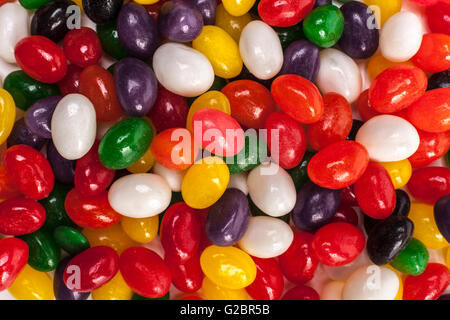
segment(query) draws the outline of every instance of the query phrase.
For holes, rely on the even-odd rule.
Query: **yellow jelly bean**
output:
[[[72,1],[76,3],[75,4],[81,8],[82,9],[83,9],[82,2],[82,0],[74,0]]]
[[[239,289],[235,290],[226,288],[219,286],[206,277],[202,281],[202,288],[203,294],[206,300],[248,300],[247,293],[245,289]]]
[[[391,179],[395,189],[398,189],[406,185],[411,177],[412,171],[412,167],[408,159],[404,159],[404,160],[392,162],[381,162],[380,164],[385,168],[389,175]]]
[[[223,4],[220,4],[216,10],[216,19],[215,24],[219,27],[226,31],[238,44],[239,42],[240,36],[244,28],[248,23],[252,21],[252,17],[249,13],[245,13],[245,14],[238,17],[232,15],[228,13],[225,9]]]
[[[91,246],[91,247],[98,246],[107,246],[113,248],[119,255],[126,249],[133,246],[137,245],[137,243],[130,239],[126,233],[121,228],[120,224],[117,224],[111,227],[102,229],[83,229],[82,233],[88,240]]]
[[[204,273],[211,281],[220,286],[230,289],[241,289],[251,284],[255,280],[256,274],[256,265],[250,256],[245,252],[235,247],[222,247],[214,245],[211,245],[204,250],[201,255],[200,260],[201,267]]]
[[[228,167],[222,159],[217,157],[212,156],[201,159],[195,162],[187,171],[182,182],[182,196],[187,205],[196,209],[204,209],[211,206],[213,204],[222,196],[226,189],[229,181],[230,175]]]
[[[9,92],[5,90],[0,88],[0,145],[4,143],[10,134],[15,122],[16,114],[16,109],[14,101],[12,97]]]
[[[446,263],[448,268],[450,269],[450,246],[447,251]]]
[[[215,109],[223,112],[229,115],[231,114],[230,102],[226,96],[220,91],[212,90],[213,91],[208,91],[203,94],[194,100],[189,110],[186,123],[186,128],[192,132],[192,119],[195,113],[196,112],[202,109]]]
[[[133,240],[140,243],[147,243],[152,241],[156,236],[158,231],[159,225],[159,218],[156,214],[156,216],[145,218],[137,218],[123,217],[121,221],[121,225],[124,232]]]
[[[16,300],[54,300],[53,282],[47,273],[38,271],[34,269],[27,264],[19,273],[14,281],[8,289],[8,290]]]
[[[119,270],[114,277],[108,282],[96,290],[92,291],[92,296],[93,300],[131,300],[133,293],[132,289],[128,285],[123,278]]]
[[[376,55],[369,59],[368,66],[368,73],[371,79],[371,80],[375,79],[378,75],[388,68],[398,65],[402,64],[403,65],[408,65],[413,66],[412,62],[408,61],[404,62],[393,62],[388,60],[384,57],[381,55]]]
[[[149,147],[149,148],[143,156],[136,162],[127,168],[128,171],[132,173],[147,173],[152,168],[156,161]]]
[[[434,206],[423,203],[413,202],[411,206],[410,212],[408,216],[414,223],[414,228],[413,237],[421,241],[427,248],[432,249],[441,249],[450,245],[445,239],[438,229],[435,221],[433,207]]]
[[[224,6],[224,7],[228,13],[234,16],[241,16],[245,14],[251,9],[254,4],[256,0],[223,0],[222,2]]]
[[[377,21],[377,25],[380,27],[392,16],[397,13],[401,11],[402,5],[402,0],[364,0],[364,3],[371,8],[374,13],[375,17]]]
[[[134,0],[134,2],[144,5],[148,5],[157,3],[160,0]]]
[[[210,62],[216,75],[222,78],[228,79],[235,77],[240,74],[243,66],[243,62],[241,58],[238,45],[234,39],[225,31],[219,27],[210,25],[205,25],[200,34],[192,43],[192,47],[205,55]]]

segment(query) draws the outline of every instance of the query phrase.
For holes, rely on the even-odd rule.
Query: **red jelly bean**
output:
[[[0,165],[0,199],[7,199],[15,197],[20,196],[20,193],[9,178],[6,172],[6,171],[5,167],[1,164]]]
[[[195,210],[186,205],[184,202],[180,202],[171,206],[165,213],[161,223],[160,236],[162,245],[165,251],[165,255],[170,257],[174,261],[180,264],[185,263],[194,257],[198,250],[201,236],[201,222]]]
[[[417,276],[408,275],[404,281],[403,296],[403,300],[437,300],[449,284],[449,271],[447,267],[438,263],[429,263],[423,273]]]
[[[96,32],[90,28],[86,27],[80,27],[82,28],[70,30],[65,36],[63,42],[63,50],[66,57],[71,63],[82,68],[97,64],[102,56],[102,47]]]
[[[369,156],[367,150],[359,143],[352,141],[340,141],[329,146],[323,149],[313,156],[308,165],[307,170],[309,178],[316,184],[325,188],[334,189],[341,189],[351,185],[357,181],[362,176],[368,165],[369,161]]]
[[[285,114],[280,112],[274,112],[266,120],[265,128],[267,131],[267,142],[273,158],[283,169],[290,169],[296,167],[301,161],[306,150],[307,143],[305,131],[301,125],[293,119]],[[275,132],[278,135],[274,135]]]
[[[344,204],[351,206],[357,206],[357,202],[356,197],[353,190],[353,186],[347,186],[341,190],[341,202]]]
[[[382,113],[393,113],[408,107],[412,103],[422,96],[426,90],[428,81],[425,73],[417,67],[405,65],[397,65],[387,69],[377,76],[372,83],[369,92],[369,102],[375,111]]]
[[[421,168],[414,170],[410,179],[407,185],[407,187],[412,196],[416,198],[419,201],[425,202],[433,205],[437,200],[443,196],[450,194],[450,169],[442,167],[427,167],[425,168]]]
[[[172,259],[165,255],[165,263],[169,268],[172,275],[172,282],[175,287],[179,290],[186,293],[193,293],[197,291],[201,288],[204,275],[200,263],[200,255],[198,254],[192,258],[185,263],[181,264],[176,261],[170,260]]]
[[[341,203],[336,213],[332,219],[331,222],[345,222],[358,226],[359,220],[358,215],[354,209],[351,206],[347,205]]]
[[[308,286],[304,285],[299,285],[287,291],[284,295],[282,299],[283,300],[320,300],[319,294],[312,288]]]
[[[435,73],[443,71],[450,69],[450,36],[445,34],[430,33],[432,34],[425,34],[423,37],[420,49],[412,59],[411,59],[414,64],[423,70],[427,72]]]
[[[258,12],[262,20],[268,24],[272,26],[281,27],[286,27],[295,25],[305,18],[308,14],[313,8],[315,0],[308,0],[304,1],[302,0],[261,0],[258,5]]]
[[[243,127],[258,129],[264,127],[267,117],[272,113],[276,111],[276,105],[268,89],[259,83],[251,80],[236,80],[238,81],[233,81],[226,85],[221,91],[229,99],[231,111],[231,116],[237,120]]]
[[[39,229],[45,223],[46,213],[44,207],[39,203],[33,200],[25,198],[12,198],[0,203],[0,233],[8,235],[12,235],[16,236],[31,233]]]
[[[109,203],[107,190],[98,195],[93,197],[86,197],[81,195],[76,189],[72,189],[67,195],[65,201],[65,209],[70,218],[78,225],[85,228],[96,229],[100,229],[107,228],[114,225],[120,221],[121,215],[112,209]]]
[[[54,175],[51,167],[47,159],[38,151],[26,145],[16,145],[9,148],[4,154],[3,161],[8,177],[19,191],[30,199],[38,200],[48,197],[54,186]]]
[[[429,27],[432,32],[437,33],[442,33],[450,35],[450,0],[441,0],[434,5],[426,8],[425,13],[426,19]]]
[[[97,246],[88,249],[75,256],[68,264],[65,269],[63,276],[64,283],[70,290],[78,292],[88,292],[98,288],[112,279],[119,269],[119,258],[115,250],[106,246]]]
[[[256,277],[252,284],[246,287],[247,293],[255,300],[278,300],[281,296],[283,292],[284,286],[284,279],[279,267],[275,258],[264,259],[252,257],[257,269]]]
[[[76,162],[74,181],[75,187],[80,194],[87,197],[98,195],[107,189],[112,182],[115,176],[115,171],[104,167],[101,163],[98,156],[98,150],[99,142],[96,141],[90,151]]]
[[[440,0],[411,0],[411,1],[416,3],[422,6],[431,6],[437,3]]]
[[[16,238],[7,238],[0,240],[0,291],[6,290],[13,282],[22,269],[26,265],[28,258],[29,254],[29,250],[28,246],[26,242],[20,239]]]
[[[158,132],[173,128],[182,128],[186,126],[186,121],[189,109],[189,107],[184,97],[175,94],[160,86],[158,89],[157,98],[152,108],[148,114]]]
[[[360,208],[365,214],[375,219],[384,219],[391,215],[396,205],[396,193],[391,179],[385,168],[380,164],[376,162],[370,162],[366,170],[362,176],[354,185],[354,191]]]
[[[313,252],[312,247],[312,241],[315,235],[305,232],[299,232],[294,235],[293,241],[287,251],[281,255],[280,255],[278,260],[281,271],[286,278],[290,281],[297,284],[302,284],[308,282],[313,278],[319,262]]]
[[[277,77],[273,82],[271,88],[271,92],[275,101],[284,112],[299,122],[308,124],[316,122],[321,118],[324,111],[324,104],[322,96],[316,86],[310,81],[300,76],[290,74]]]
[[[322,264],[333,267],[345,265],[355,260],[365,247],[365,237],[361,230],[355,226],[351,224],[343,222],[335,222],[324,226],[317,231],[312,242],[312,247],[317,258]]]
[[[357,101],[357,109],[360,116],[363,121],[365,122],[376,116],[381,114],[372,108],[369,101],[369,88],[361,93]]]
[[[415,127],[428,132],[442,132],[450,130],[450,88],[442,88],[440,89],[430,90],[408,108],[408,119]]]
[[[67,72],[64,78],[59,82],[58,81],[58,86],[63,96],[69,94],[75,93],[79,93],[80,77],[83,70],[83,69],[74,65],[70,64],[68,67]]]
[[[188,295],[190,296],[186,296],[179,299],[180,300],[204,300],[204,299],[198,296],[192,295]]]
[[[79,93],[87,97],[93,103],[96,113],[97,121],[113,121],[118,119],[122,113],[122,109],[117,98],[113,75],[98,65],[94,65],[84,69],[80,76]]]
[[[61,48],[48,38],[41,36],[29,36],[18,42],[15,48],[15,57],[18,64],[24,72],[34,79],[46,83],[55,83],[61,81],[64,77],[67,71],[67,61]]]
[[[158,298],[164,296],[169,290],[171,282],[171,272],[160,256],[151,250],[143,247],[132,247],[127,249],[121,254],[119,262],[121,274],[126,282],[134,292],[145,297],[152,298]]]
[[[420,143],[418,148],[416,152],[411,156],[408,159],[411,164],[413,168],[423,167],[428,165],[434,161],[440,158],[447,153],[450,147],[450,131],[447,131],[439,133],[432,133],[424,131],[417,129],[420,139]]]
[[[320,120],[308,126],[307,137],[308,135],[308,140],[312,148],[319,150],[338,141],[345,140],[351,130],[353,121],[352,116],[352,111],[349,103],[344,97],[336,93],[328,93],[323,96],[324,106],[324,112]]]

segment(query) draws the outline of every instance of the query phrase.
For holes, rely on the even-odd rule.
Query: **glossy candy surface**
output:
[[[259,2],[258,7],[258,12],[263,21],[272,26],[281,27],[286,27],[294,25],[298,23],[305,18],[312,9],[315,1],[311,0],[305,1],[299,1],[287,0],[280,2],[269,0],[264,0]]]
[[[30,266],[26,264],[14,281],[8,289],[8,290],[12,295],[15,298],[19,300],[54,300],[54,295],[52,281],[50,277],[47,273],[38,271],[34,269]]]
[[[14,281],[18,275],[25,266],[28,260],[29,252],[28,245],[22,240],[15,238],[8,238],[0,240],[0,255],[1,259],[0,268],[0,276],[1,274],[0,288],[2,291],[7,289]]]
[[[7,235],[21,235],[30,233],[36,231],[43,225],[46,218],[46,214],[45,209],[42,205],[35,201],[27,198],[16,198],[8,199],[0,203],[0,233]]]
[[[26,242],[29,248],[29,253],[28,264],[35,269],[39,271],[48,272],[54,270],[57,266],[60,260],[61,255],[60,253],[60,249],[53,238],[51,233],[44,229],[40,229],[34,232],[19,237]]]
[[[344,16],[337,6],[326,4],[315,9],[308,14],[303,23],[303,30],[307,38],[312,42],[321,47],[326,48],[330,47],[337,43],[341,37],[344,29]]]
[[[9,92],[3,89],[0,89],[0,144],[4,143],[10,134],[13,128],[15,120],[16,113],[14,100],[13,99]]]
[[[440,231],[447,241],[449,241],[450,239],[450,216],[449,218],[450,209],[449,202],[450,198],[449,194],[439,199],[436,203],[434,207],[434,215],[436,223]]]
[[[425,34],[423,37],[420,49],[412,59],[412,62],[423,70],[427,72],[439,72],[444,71],[450,68],[450,35],[438,34],[430,33],[432,34]]]
[[[284,288],[284,284],[283,275],[281,272],[276,260],[272,258],[273,259],[263,259],[252,257],[257,269],[257,274],[255,279],[252,284],[245,288],[247,292],[254,300],[277,300],[280,298]]]
[[[407,186],[412,196],[414,196],[418,201],[422,201],[433,205],[438,199],[450,193],[450,169],[441,167],[427,167],[425,168],[420,168],[414,171],[409,181]]]
[[[316,80],[320,65],[320,55],[318,47],[310,42],[306,40],[299,40],[291,43],[284,51],[284,55],[283,64],[280,74],[296,74],[305,78],[311,81],[315,81]]]
[[[69,31],[65,36],[63,43],[63,50],[66,57],[71,63],[83,68],[96,64],[100,59],[102,55],[102,49],[100,41],[96,33],[93,29],[86,27],[82,27],[82,28]]]
[[[405,278],[403,300],[436,300],[442,293],[448,285],[449,281],[449,272],[448,268],[441,264],[437,263],[429,263],[423,274],[416,276],[408,276]]]
[[[424,244],[415,238],[411,238],[407,245],[397,256],[391,263],[394,268],[403,273],[410,275],[418,275],[422,273],[425,269],[428,263],[429,254]]]
[[[123,1],[119,0],[82,0],[82,6],[87,16],[93,21],[98,24],[104,24],[116,18],[121,8]]]
[[[46,139],[51,139],[51,119],[54,111],[57,105],[62,98],[63,97],[58,96],[55,96],[42,99],[33,104],[27,111],[25,118],[26,124],[32,133]]]
[[[67,265],[70,261],[72,257],[67,257],[62,259],[58,265],[57,269],[55,271],[55,275],[53,281],[53,288],[56,300],[86,300],[89,296],[91,292],[78,292],[68,289],[63,280],[64,271]]]
[[[185,98],[173,93],[161,86],[158,87],[156,100],[148,115],[151,119],[158,132],[161,132],[167,129],[176,128],[181,128],[185,126],[190,129],[192,125],[192,114],[190,120],[188,113],[194,112],[195,108],[194,109],[195,102],[189,107]]]

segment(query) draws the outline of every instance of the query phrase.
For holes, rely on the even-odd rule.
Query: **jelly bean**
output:
[[[99,288],[94,290],[92,293],[93,300],[131,300],[133,293],[129,286],[127,285],[119,270],[114,277],[108,282]]]
[[[64,96],[73,93],[79,93],[80,76],[82,71],[84,71],[80,68],[74,65],[69,65],[68,68],[66,75],[61,81],[57,84],[62,95]]]
[[[12,96],[17,107],[25,111],[34,103],[43,98],[52,96],[56,96],[60,94],[57,86],[51,84],[47,84],[37,81],[26,75],[24,71],[20,70],[10,73],[4,80],[3,88],[9,92]]]
[[[141,243],[147,243],[153,240],[156,236],[158,231],[159,221],[158,215],[153,217],[143,218],[135,218],[123,217],[121,221],[121,226],[124,232],[134,241]]]
[[[23,268],[14,281],[8,289],[8,290],[16,300],[54,300],[54,294],[52,285],[52,281],[50,277],[47,273],[41,272],[34,269],[27,264]]]
[[[245,146],[238,154],[233,157],[228,157],[224,158],[224,159],[228,166],[231,175],[243,172],[248,171],[258,166],[263,162],[267,155],[267,147],[266,143],[263,139],[258,137],[255,133],[251,131],[247,131],[245,134]],[[230,187],[230,184],[227,186]]]
[[[122,45],[128,53],[140,59],[146,60],[151,58],[157,47],[159,45],[160,39],[155,21],[150,16],[143,6],[133,2],[125,5],[121,8],[117,20],[117,28],[119,39]]]
[[[308,175],[312,182],[322,187],[332,189],[341,189],[351,185],[357,181],[362,176],[368,165],[369,161],[369,154],[363,146],[357,142],[351,141],[341,141],[333,144],[323,149],[314,156],[310,161],[307,168]]]
[[[287,172],[275,163],[271,162],[270,164],[262,164],[251,171],[248,177],[247,182],[250,196],[252,200],[258,208],[268,215],[275,217],[280,217],[290,212],[295,206],[296,195],[295,186],[292,179]]]
[[[449,284],[449,270],[444,265],[437,263],[429,263],[425,270],[422,274],[415,276],[410,275],[405,278],[403,298],[405,300],[436,300],[442,294]]]
[[[74,227],[75,225],[68,216],[65,209],[65,199],[67,195],[70,190],[70,187],[61,183],[56,182],[54,187],[52,191],[49,196],[39,201],[45,209],[46,215],[45,220],[44,227],[52,231],[59,226],[69,226]]]
[[[192,2],[198,10],[199,10],[201,14],[203,19],[203,23],[206,25],[213,25],[215,24],[216,16],[216,12],[217,2],[213,0],[196,0]]]
[[[8,199],[0,203],[0,233],[8,235],[22,235],[31,233],[37,230],[43,225],[46,218],[46,213],[44,207],[36,201],[30,199],[17,197],[17,198]]]
[[[307,38],[312,42],[321,47],[327,48],[332,46],[338,42],[343,32],[344,26],[344,17],[338,7],[330,4],[326,4],[315,9],[309,13],[303,22],[303,30]]]
[[[120,265],[120,271],[127,284],[130,286],[133,291],[145,297],[152,298],[162,297],[169,291],[171,280],[171,275],[170,271],[162,259],[153,251],[149,249],[141,247],[131,247],[123,252],[120,257],[119,263]]]
[[[51,0],[19,0],[19,3],[25,8],[30,10],[34,10],[38,9],[42,6],[49,2]]]
[[[134,292],[131,300],[170,300],[170,290],[168,293],[161,297],[157,298],[148,298],[141,296]],[[199,299],[191,299],[194,300],[203,300],[202,298],[198,297],[197,298]],[[188,300],[190,300],[189,298]]]
[[[421,6],[431,6],[437,3],[440,0],[410,0],[420,5]]]
[[[439,167],[428,167],[426,168],[420,168],[414,171],[409,181],[407,186],[412,196],[416,198],[418,201],[422,201],[428,203],[433,204],[440,198],[450,193],[450,169]]]
[[[383,26],[380,33],[380,47],[382,55],[387,59],[394,62],[400,62],[409,60],[418,52],[421,44],[423,31],[421,22],[418,16],[411,12],[399,12],[392,16]]]
[[[86,292],[94,290],[100,287],[112,279],[118,271],[119,267],[119,259],[117,253],[111,248],[104,246],[97,246],[86,250],[71,259],[66,268],[63,276],[64,282],[69,289],[79,292]]]
[[[29,256],[29,252],[28,245],[22,240],[15,238],[6,238],[1,240],[0,241],[0,257],[1,255],[0,272],[1,278],[0,284],[0,288],[2,291],[7,289],[14,281],[18,275],[25,266],[27,262]]]
[[[29,17],[27,11],[17,3],[7,3],[0,7],[0,41],[2,45],[0,49],[0,58],[1,58],[8,63],[15,63],[16,61],[14,54],[14,48],[19,41],[29,35],[28,26]]]
[[[54,230],[53,237],[57,245],[65,251],[71,255],[75,255],[82,252],[90,247],[89,243],[85,236],[77,230],[73,228],[65,226],[59,226]]]
[[[246,288],[247,293],[255,300],[277,300],[281,297],[284,287],[284,281],[283,276],[275,258],[267,259],[263,259],[252,257],[255,263],[257,270],[257,274],[255,279],[253,283]]]
[[[384,162],[404,160],[414,154],[418,148],[420,143],[420,139],[416,129],[407,121],[397,116],[389,115],[380,115],[374,117],[368,121],[361,127],[356,136],[356,141],[360,143],[366,148],[372,160]]]
[[[115,68],[114,73],[115,86],[119,102],[123,109],[128,115],[136,117],[143,116],[148,113],[156,101],[157,91],[157,80],[152,70],[146,63],[134,58],[125,58],[118,62]]]
[[[119,224],[116,224],[110,227],[99,229],[83,229],[82,233],[90,243],[91,247],[100,246],[106,246],[111,248],[115,250],[119,255],[125,250],[137,244],[127,236]]]
[[[230,289],[220,286],[216,284],[207,277],[204,277],[202,284],[202,291],[204,296],[206,300],[247,300],[248,298],[247,293],[245,289]]]
[[[297,195],[296,203],[291,213],[292,221],[296,227],[304,231],[314,231],[326,224],[333,218],[339,206],[341,197],[341,192],[338,190],[326,189],[318,186],[310,182],[306,182],[300,189]]]
[[[55,96],[42,99],[33,104],[26,112],[25,117],[26,124],[32,133],[40,137],[47,139],[51,139],[51,130],[50,126],[53,113],[57,105],[62,98],[61,96]]]
[[[223,3],[225,9],[230,15],[239,17],[247,13],[253,6],[255,2],[255,0],[246,0],[242,1],[232,0],[226,0],[221,2]]]
[[[59,263],[54,276],[53,283],[53,287],[55,294],[56,300],[86,300],[89,296],[91,292],[78,292],[68,289],[63,280],[64,271],[67,265],[70,261],[72,257],[66,257]]]
[[[384,167],[388,173],[395,189],[399,189],[407,184],[411,176],[412,172],[412,168],[410,163],[407,159],[399,161],[391,162],[385,162],[379,163]]]
[[[359,220],[358,215],[354,209],[350,206],[343,204],[341,204],[337,210],[335,214],[331,220],[331,222],[346,222],[354,225],[357,226],[359,225]],[[341,192],[341,196],[342,198],[342,194]]]
[[[8,149],[4,155],[3,160],[7,175],[18,189],[25,195],[31,199],[37,200],[42,199],[48,196],[53,188],[54,184],[54,176],[49,163],[41,153],[30,147],[25,145],[17,145]]]
[[[450,35],[438,34],[431,33],[429,34],[425,34],[423,37],[420,49],[412,59],[412,62],[423,70],[427,72],[439,72],[444,71],[450,68]]]
[[[8,199],[21,196],[20,195],[20,193],[16,188],[6,173],[6,171],[5,167],[1,164],[0,165],[0,199]]]
[[[223,3],[220,3],[216,9],[216,13],[215,24],[219,27],[226,31],[236,42],[239,42],[240,37],[242,31],[247,24],[252,21],[252,17],[251,17],[250,13],[246,13],[240,16],[234,16],[228,13],[225,8]]]
[[[113,58],[119,60],[124,58],[129,55],[125,49],[120,42],[118,33],[117,29],[117,25],[116,21],[112,21],[102,25],[96,25],[96,31],[102,47],[103,51]]]
[[[93,29],[86,27],[82,27],[79,29],[74,29],[70,31],[65,35],[63,43],[63,50],[66,57],[71,63],[83,68],[97,64],[102,55],[102,49],[100,41],[96,33]]]
[[[51,140],[47,145],[47,158],[53,170],[55,177],[56,181],[69,185],[73,185],[74,181],[75,166],[76,162],[71,160],[68,160],[61,156]]]
[[[442,157],[449,150],[450,146],[450,132],[448,131],[443,132],[439,133],[433,133],[420,130],[417,130],[420,138],[420,142],[419,147],[413,155],[409,157],[409,161],[414,168],[422,167],[426,166],[430,164],[434,161]]]
[[[16,109],[14,101],[12,97],[9,92],[3,89],[0,89],[0,144],[4,143],[10,134],[13,128],[15,120],[16,113]]]
[[[113,20],[117,17],[122,6],[123,1],[119,0],[83,0],[82,3],[84,11],[91,20],[97,24],[104,24],[109,22]]]
[[[286,292],[283,296],[281,300],[320,300],[319,294],[312,288],[308,286],[304,285],[296,285],[298,286],[294,287]]]
[[[173,128],[180,128],[185,127],[188,116],[188,112],[191,112],[192,105],[190,109],[185,98],[169,91],[160,85],[157,91],[157,97],[155,102],[148,115],[150,117],[158,132]]]
[[[290,0],[279,3],[275,1],[269,0],[261,0],[258,5],[258,12],[263,21],[272,26],[283,27],[287,27],[292,26],[297,24],[307,16],[309,12],[313,9],[314,4],[315,0],[310,0],[302,2]]]
[[[159,82],[168,90],[176,94],[187,97],[195,97],[202,94],[210,88],[214,80],[214,71],[209,61],[203,54],[196,50],[181,44],[175,43],[166,43],[159,47],[156,51],[153,58],[153,65],[156,76]]]
[[[434,207],[434,215],[437,227],[441,233],[447,241],[450,241],[450,214],[449,216],[450,209],[449,211],[450,206],[448,204],[450,198],[449,194],[439,199],[436,203]]]
[[[411,239],[407,245],[397,256],[391,263],[392,266],[399,271],[408,275],[418,275],[422,273],[425,269],[428,262],[429,254],[424,244],[415,238],[411,238]]]
[[[321,300],[342,300],[342,291],[345,284],[345,282],[343,281],[333,281],[329,282],[324,286],[320,295]]]
[[[306,151],[304,156],[302,160],[299,165],[294,168],[287,170],[293,181],[296,189],[298,191],[309,179],[307,173],[307,166],[310,160],[314,155],[314,153],[307,151]]]
[[[257,271],[255,263],[247,253],[235,247],[220,247],[213,245],[206,248],[202,253],[200,259],[201,267],[206,277],[216,284],[223,287],[234,290],[241,289],[251,284],[255,279]],[[224,265],[228,267],[223,268]]]
[[[319,262],[314,253],[311,245],[314,237],[312,234],[305,232],[301,232],[294,234],[294,239],[287,251],[278,257],[278,261],[282,274],[291,282],[298,284],[302,284],[311,280],[314,276]]]
[[[247,198],[243,192],[237,189],[232,188],[225,191],[223,195],[209,210],[205,228],[206,228],[206,234],[211,242],[219,246],[228,246],[236,244],[244,235],[247,229],[249,223],[250,213],[249,206]]]
[[[184,170],[175,170],[167,168],[162,165],[158,163],[155,163],[155,165],[152,172],[164,178],[173,192],[180,192],[183,178],[184,178],[185,172]]]
[[[289,225],[280,219],[267,216],[257,216],[255,217],[251,217],[247,230],[239,243],[240,248],[251,255],[260,258],[271,258],[279,256],[288,250],[293,240],[293,233]]]
[[[198,37],[202,31],[203,23],[202,15],[193,2],[176,0],[169,0],[162,5],[158,15],[158,29],[162,36],[163,36],[169,40],[177,42],[188,42],[192,41]]]
[[[450,31],[449,30],[450,24],[447,18],[450,12],[450,4],[446,1],[438,1],[435,5],[427,7],[425,11],[425,16],[429,27],[432,32],[437,33],[442,33],[450,35]]]
[[[393,62],[387,59],[381,55],[375,55],[369,59],[368,66],[368,70],[369,76],[371,80],[375,79],[377,76],[387,69],[394,66],[400,65],[404,65],[413,66],[412,62],[408,61],[402,62]]]
[[[270,79],[276,75],[281,69],[283,62],[283,53],[280,41],[274,30],[267,24],[261,21],[253,21],[248,23],[242,31],[239,43],[240,54],[245,65],[248,69],[256,78],[264,80]]]
[[[193,132],[192,124],[192,120],[193,116],[198,110],[205,109],[215,109],[223,112],[227,114],[231,114],[230,106],[230,102],[225,94],[219,91],[213,90],[206,92],[197,98],[196,98],[190,107],[186,119],[186,127],[189,131]]]
[[[316,80],[320,65],[320,56],[318,47],[314,44],[306,40],[300,40],[293,42],[285,49],[284,54],[283,65],[280,74],[295,74],[305,78],[311,81],[315,81]]]
[[[28,264],[36,270],[46,272],[54,270],[57,266],[60,260],[60,249],[53,238],[51,233],[43,228],[39,230],[19,237],[26,242],[29,248],[29,253]]]
[[[431,90],[441,88],[450,88],[450,70],[447,70],[442,72],[434,74],[428,79],[428,86],[427,90]]]
[[[346,98],[350,104],[356,101],[360,94],[362,86],[361,74],[357,65],[350,57],[338,50],[333,48],[327,48],[329,49],[322,50],[320,54],[320,62],[321,62],[316,82],[318,87],[323,94],[334,92],[339,94]]]
[[[400,287],[400,280],[394,271],[386,267],[381,267],[373,265],[369,265],[357,269],[347,280],[342,291],[342,300],[394,300]],[[371,280],[376,272],[379,286],[374,286],[372,280]]]
[[[7,143],[8,147],[19,145],[26,145],[31,147],[37,150],[41,150],[41,148],[46,144],[46,139],[40,137],[34,134],[30,131],[26,125],[24,117],[16,122],[15,123],[11,132],[7,139]]]
[[[187,205],[196,209],[203,209],[209,207],[216,202],[224,193],[228,184],[230,174],[227,166],[222,159],[215,157],[209,157],[198,160],[187,171],[182,183],[182,196]]]
[[[377,51],[379,42],[379,34],[378,29],[369,24],[369,21],[374,21],[375,17],[372,11],[363,3],[352,1],[344,4],[340,9],[344,18],[344,27],[342,35],[339,41],[339,46],[346,54],[355,59],[366,59],[372,56]]]
[[[201,287],[204,276],[201,268],[200,261],[200,256],[198,253],[184,264],[180,264],[173,260],[169,256],[165,255],[165,261],[171,272],[172,276],[172,282],[177,289],[183,292],[188,293],[193,293],[199,290]]]
[[[119,222],[121,217],[110,205],[108,201],[108,194],[106,191],[94,197],[83,197],[76,189],[72,189],[67,195],[65,201],[65,209],[70,218],[78,225],[85,228],[98,229],[106,228]]]

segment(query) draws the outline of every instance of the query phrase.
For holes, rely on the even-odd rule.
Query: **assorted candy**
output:
[[[76,0],[0,0],[0,253],[0,290],[18,300],[167,300],[446,300],[450,291],[450,23],[449,0],[366,0],[362,1],[296,0]],[[76,12],[84,14],[78,26]]]

